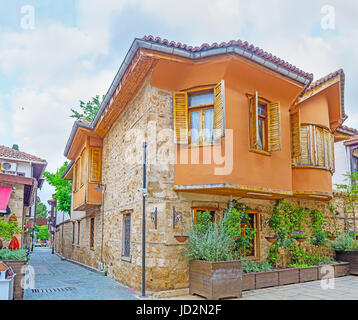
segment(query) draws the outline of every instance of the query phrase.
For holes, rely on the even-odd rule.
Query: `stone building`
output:
[[[146,238],[146,271],[147,289],[157,291],[184,289],[188,287],[188,260],[181,254],[185,244],[178,242],[174,236],[184,235],[195,221],[197,212],[209,209],[213,217],[220,215],[233,198],[249,206],[253,225],[257,232],[252,253],[248,259],[262,260],[266,258],[269,245],[264,238],[270,235],[268,220],[278,199],[283,199],[310,209],[319,208],[328,218],[335,219],[328,206],[332,196],[332,175],[334,171],[334,143],[348,138],[336,133],[347,117],[344,110],[344,71],[340,70],[314,82],[313,76],[261,50],[240,41],[192,47],[151,37],[145,37],[134,41],[107,94],[93,122],[76,121],[65,149],[65,156],[72,161],[63,176],[73,181],[72,214],[70,220],[61,224],[56,233],[56,251],[64,257],[108,272],[109,276],[124,284],[137,289],[141,286],[142,249],[143,141],[147,142]]]
[[[0,197],[1,201],[0,206],[0,215],[5,221],[9,220],[11,216],[15,217],[20,226],[26,231],[27,230],[26,225],[33,223],[37,198],[37,190],[42,187],[44,180],[42,175],[47,165],[46,161],[40,158],[21,151],[0,145]],[[20,243],[21,247],[30,246],[31,242],[30,234],[26,232],[22,235],[17,236]],[[8,243],[4,243],[4,246],[8,246]]]

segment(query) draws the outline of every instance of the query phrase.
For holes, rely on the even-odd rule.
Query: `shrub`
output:
[[[13,238],[15,234],[20,233],[20,234],[24,232],[23,231],[21,227],[19,226],[18,222],[14,221],[10,222],[6,222],[2,219],[0,219],[0,237],[8,240]]]
[[[334,241],[333,242],[332,246],[335,250],[340,251],[351,251],[358,250],[358,242],[353,239],[355,238],[350,235],[345,233],[338,235],[337,239]]]
[[[271,271],[272,269],[272,267],[270,263],[268,262],[258,262],[247,260],[243,260],[242,263],[242,271],[244,274],[258,272],[262,272]]]
[[[235,249],[234,241],[227,231],[222,221],[220,221],[218,226],[216,223],[210,223],[204,233],[201,228],[193,227],[190,232],[185,252],[184,253],[190,260],[201,260],[211,262],[229,261],[238,260],[238,258],[235,254]]]
[[[27,260],[27,254],[26,250],[22,249],[15,250],[7,249],[1,249],[0,252],[0,260]]]

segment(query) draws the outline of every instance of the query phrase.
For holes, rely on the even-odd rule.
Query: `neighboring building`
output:
[[[333,184],[348,184],[350,183],[349,179],[346,175],[350,173],[358,172],[358,130],[346,127],[342,127],[344,128],[340,128],[340,132],[344,134],[349,135],[345,140],[340,141],[335,144],[336,164],[336,170],[333,176]]]
[[[209,210],[213,216],[220,215],[233,199],[238,199],[249,206],[253,226],[258,230],[249,259],[265,259],[270,246],[264,238],[271,234],[267,223],[277,199],[298,202],[308,208],[320,208],[328,212],[328,202],[332,197],[332,175],[334,171],[334,141],[338,141],[337,130],[347,117],[344,110],[344,71],[340,70],[312,83],[313,76],[261,50],[240,41],[202,46],[194,48],[153,37],[147,37],[134,41],[93,122],[76,121],[65,149],[65,156],[72,161],[63,176],[73,181],[72,209],[80,213],[61,225],[56,234],[57,251],[68,258],[96,268],[105,266],[109,276],[124,284],[139,289],[141,284],[142,180],[142,141],[148,142],[146,217],[147,258],[146,271],[148,289],[158,291],[188,287],[188,261],[182,256],[183,244],[176,241],[174,235],[183,235],[196,220],[196,212]]]
[[[44,180],[42,175],[47,165],[46,161],[40,158],[15,149],[10,148],[0,145],[0,215],[7,222],[11,215],[16,216],[18,224],[24,228],[33,226],[33,220],[35,212],[37,195],[37,190],[42,187]],[[23,236],[17,235],[22,247],[31,244],[30,234],[27,231]]]

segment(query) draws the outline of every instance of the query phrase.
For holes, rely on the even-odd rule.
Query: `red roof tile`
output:
[[[358,134],[358,130],[353,128],[347,127],[349,126],[341,125],[338,129],[339,131],[339,129],[350,132],[351,133],[354,135],[354,134]]]
[[[46,161],[40,158],[24,152],[20,151],[1,145],[0,146],[0,157],[11,158],[20,160],[33,161],[39,162],[43,162],[45,163]]]
[[[247,42],[243,42],[240,40],[232,40],[228,42],[223,42],[220,44],[214,43],[210,45],[206,43],[203,44],[199,47],[195,47],[189,46],[185,44],[181,44],[180,42],[176,43],[173,41],[169,42],[166,38],[162,40],[159,36],[155,38],[151,35],[147,36],[143,36],[142,40],[159,44],[164,45],[171,47],[183,49],[190,52],[200,52],[212,49],[233,46],[241,47],[259,56],[285,68],[302,76],[308,78],[312,80],[314,74],[305,72],[300,69],[277,57],[251,44]]]

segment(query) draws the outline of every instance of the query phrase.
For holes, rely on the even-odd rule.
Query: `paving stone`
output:
[[[136,300],[135,292],[131,292],[129,288],[121,285],[112,279],[91,271],[67,261],[61,260],[58,256],[51,254],[51,249],[41,248],[35,248],[30,257],[29,265],[34,268],[35,278],[35,284],[33,288],[26,289],[24,295],[24,300]],[[43,289],[36,293],[31,289]],[[72,288],[66,290],[63,288]]]

